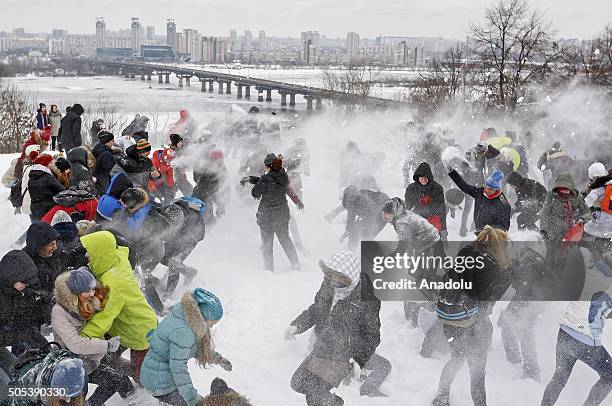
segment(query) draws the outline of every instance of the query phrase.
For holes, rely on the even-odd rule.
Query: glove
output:
[[[302,201],[298,201],[296,204],[299,210],[304,210],[304,205]]]
[[[45,336],[49,336],[52,332],[52,328],[49,324],[45,323],[41,325],[40,330],[41,335]]]
[[[107,341],[108,345],[108,349],[107,352],[109,353],[113,353],[118,351],[120,344],[120,336],[114,336]]]
[[[349,363],[352,364],[353,372],[353,378],[359,380],[361,377],[362,370],[358,363],[352,358],[350,360],[349,358]]]
[[[229,372],[231,372],[233,368],[233,367],[230,361],[222,356],[220,354],[219,357],[217,361],[217,363],[220,367]]]
[[[246,177],[242,177],[240,181],[240,184],[243,188],[246,183],[249,183],[250,177],[248,176],[244,176]]]
[[[297,332],[297,327],[293,326],[289,326],[285,331],[284,333],[284,337],[286,341],[293,341],[295,340],[295,336]]]

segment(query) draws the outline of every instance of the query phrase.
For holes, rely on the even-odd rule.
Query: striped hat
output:
[[[151,151],[151,145],[148,141],[144,139],[141,139],[137,142],[136,147],[137,151],[139,154],[142,153],[147,153]]]

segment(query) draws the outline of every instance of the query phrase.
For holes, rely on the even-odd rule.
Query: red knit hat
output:
[[[42,165],[46,167],[51,163],[55,160],[54,159],[51,155],[47,154],[39,154],[33,162],[33,164],[38,165]]]

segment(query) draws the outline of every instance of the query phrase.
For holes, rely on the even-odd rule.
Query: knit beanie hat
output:
[[[83,391],[85,384],[85,371],[83,365],[83,361],[75,356],[74,358],[68,358],[61,361],[55,366],[53,374],[51,378],[50,385],[53,388],[58,388],[65,389],[64,397],[72,398],[78,396]]]
[[[164,210],[164,212],[167,216],[172,225],[176,227],[180,227],[183,225],[185,218],[183,210],[176,204],[169,204]]]
[[[67,281],[67,285],[70,290],[75,294],[79,294],[90,291],[95,288],[97,283],[95,278],[89,270],[90,269],[84,266],[70,272]]]
[[[507,181],[507,183],[513,186],[516,186],[520,184],[523,180],[523,178],[519,173],[515,172],[511,172],[508,176]]]
[[[55,165],[57,169],[63,172],[67,170],[71,169],[71,165],[69,161],[66,158],[62,157],[58,157],[55,161]]]
[[[501,190],[503,189],[502,182],[504,178],[504,175],[502,171],[498,169],[497,169],[486,179],[485,183],[485,186],[491,189],[497,190]]]
[[[589,166],[588,171],[588,175],[590,179],[595,179],[599,177],[606,176],[608,173],[605,167],[602,163],[598,162],[596,162]]]
[[[277,158],[277,156],[273,153],[268,153],[264,159],[264,165],[268,166],[272,164]]]
[[[105,130],[103,130],[99,132],[97,136],[99,141],[101,144],[105,144],[109,142],[114,139],[114,135],[110,132]]]
[[[178,143],[183,141],[183,138],[178,134],[174,133],[170,135],[170,138],[171,144],[175,146],[179,144]]]
[[[403,212],[405,208],[404,203],[401,198],[397,197],[387,200],[384,205],[382,209],[383,213],[392,214],[393,216],[397,216]]]
[[[208,291],[201,288],[196,288],[194,291],[193,296],[197,303],[201,313],[205,320],[210,321],[220,320],[223,315],[223,309],[220,301],[215,295]]]
[[[141,139],[137,142],[136,147],[137,151],[139,154],[142,153],[147,153],[151,151],[151,145],[148,141],[144,139]]]
[[[43,154],[38,155],[35,160],[34,158],[33,164],[37,165],[41,165],[46,167],[55,160],[53,158],[50,154]]]
[[[146,191],[142,189],[138,188],[129,188],[124,191],[121,194],[120,200],[126,205],[128,209],[132,209],[141,204],[147,204],[149,200]]]
[[[28,157],[32,162],[40,153],[40,145],[36,144],[34,144],[27,147],[26,146],[25,153],[26,157]]]
[[[62,210],[58,210],[54,215],[51,222],[51,226],[55,226],[56,224],[63,223],[72,222],[71,218],[66,212]]]
[[[97,224],[93,221],[83,220],[81,220],[76,223],[78,234],[80,237],[91,233],[95,228]]]

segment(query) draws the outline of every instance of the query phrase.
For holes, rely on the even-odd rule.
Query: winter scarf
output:
[[[558,188],[554,191],[562,201],[564,206],[563,207],[563,221],[567,230],[574,226],[574,218],[573,209],[570,200],[573,196],[572,195],[571,190],[563,188]],[[568,190],[569,192],[563,193],[562,190]]]
[[[497,190],[490,194],[487,194],[487,193],[483,191],[484,196],[488,198],[490,200],[494,199],[500,196],[502,192],[502,190]]]

